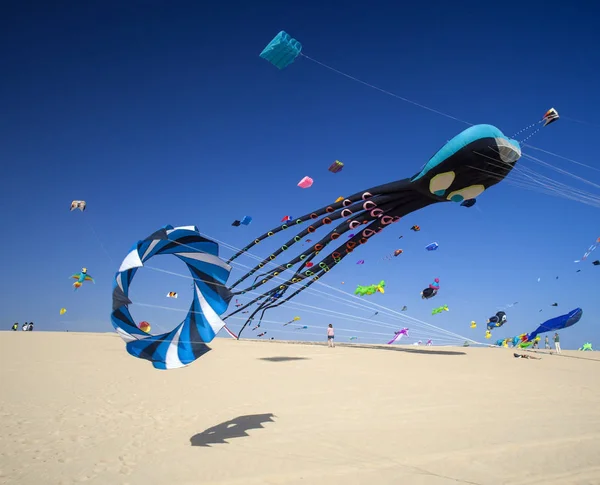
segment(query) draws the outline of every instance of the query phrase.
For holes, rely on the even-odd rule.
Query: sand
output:
[[[542,355],[542,360],[515,359],[511,349],[473,348],[413,349],[391,351],[370,349],[215,339],[212,351],[187,368],[168,371],[156,371],[149,363],[129,356],[117,335],[37,332],[0,332],[0,484],[40,485],[67,484],[193,485],[324,484],[410,485],[487,484],[535,485],[600,484],[600,353],[565,352],[565,356]]]

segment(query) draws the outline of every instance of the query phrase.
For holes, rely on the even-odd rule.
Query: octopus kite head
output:
[[[451,201],[460,203],[465,200],[474,199],[487,189],[503,180],[513,168],[521,155],[521,150],[519,142],[508,138],[496,127],[489,125],[475,125],[462,132],[447,143],[431,158],[420,173],[414,176],[411,180],[417,190],[438,201]]]

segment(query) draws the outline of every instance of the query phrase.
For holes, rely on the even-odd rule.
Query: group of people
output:
[[[560,337],[556,331],[553,338],[556,352],[561,353],[560,341]],[[551,349],[548,336],[546,334],[545,339],[545,349],[549,350]],[[535,349],[539,348],[537,338],[533,343],[532,348]]]
[[[22,326],[22,331],[33,331],[34,327],[34,323],[32,322],[25,322]],[[16,331],[19,329],[19,325],[18,323],[14,323],[12,327],[13,332],[14,331]]]

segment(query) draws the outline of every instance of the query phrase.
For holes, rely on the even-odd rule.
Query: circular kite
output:
[[[225,312],[232,297],[231,293],[224,285],[232,268],[218,257],[218,244],[201,236],[197,228],[193,226],[178,227],[166,226],[148,237],[136,243],[123,261],[115,277],[111,319],[114,328],[126,343],[127,350],[131,355],[151,361],[154,367],[160,369],[171,369],[186,366],[210,350],[207,345],[226,324],[219,316]],[[128,296],[130,286],[137,270],[153,257],[159,255],[173,255],[186,264],[194,280],[194,295],[189,311],[184,320],[169,332],[157,335],[151,335],[143,331],[134,321],[129,311],[129,305],[133,303]]]

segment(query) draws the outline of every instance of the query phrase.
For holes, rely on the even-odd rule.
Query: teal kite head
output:
[[[503,180],[511,171],[521,155],[521,148],[519,142],[508,138],[497,128],[491,125],[482,124],[473,126],[463,131],[448,142],[429,160],[420,173],[414,176],[411,180],[416,185],[418,190],[440,201],[449,201],[461,203],[465,200],[474,199],[487,189]]]

